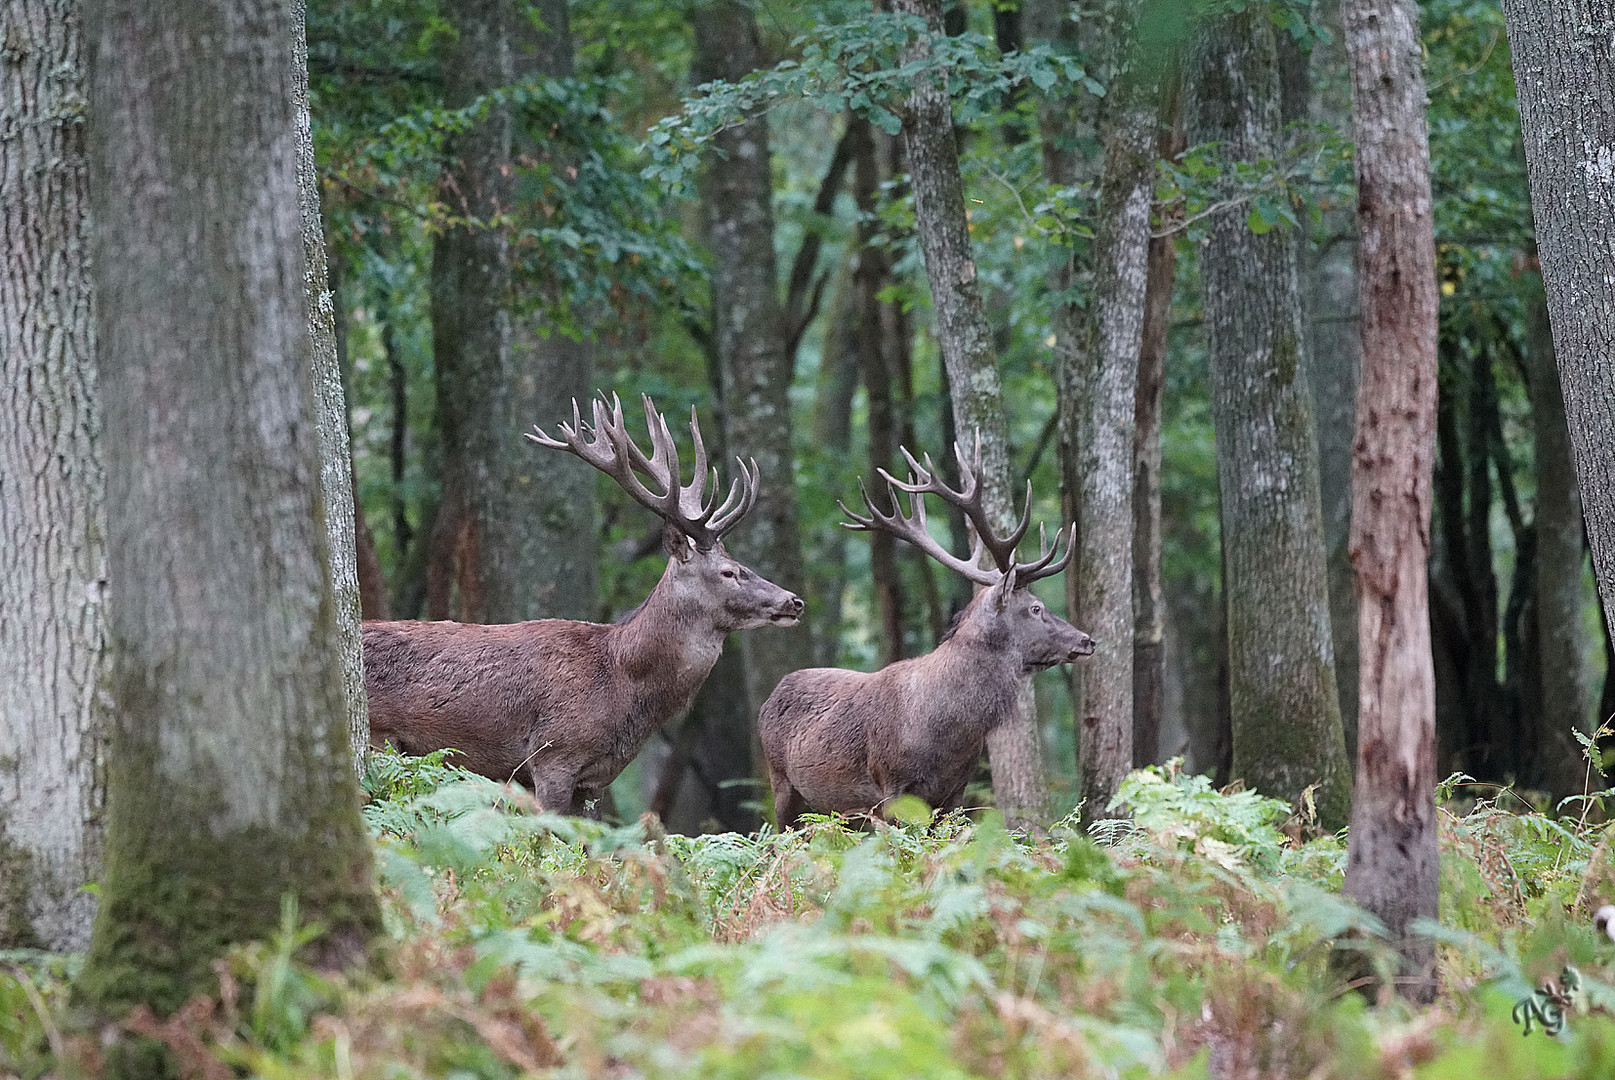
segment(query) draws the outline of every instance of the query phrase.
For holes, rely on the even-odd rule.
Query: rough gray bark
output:
[[[957,427],[965,441],[979,437],[984,468],[984,503],[1001,528],[1013,525],[1013,487],[1009,465],[1007,428],[999,378],[972,252],[946,80],[934,75],[917,79],[903,116],[902,143],[913,192],[917,228],[931,293],[938,343],[946,366]],[[994,729],[987,741],[996,804],[1014,826],[1040,824],[1047,802],[1047,787],[1030,679],[1024,686],[1017,718]],[[944,32],[940,0],[892,0],[891,11],[922,18],[933,36]],[[928,54],[928,43],[924,37],[905,48],[905,62]]]
[[[793,477],[794,456],[789,391],[793,374],[786,343],[776,268],[769,135],[766,118],[761,116],[718,135],[701,186],[714,262],[715,341],[721,373],[725,440],[729,453],[757,461],[762,487],[754,511],[726,543],[738,559],[781,587],[800,592],[805,575]],[[753,11],[732,0],[699,5],[693,14],[695,33],[694,77],[699,81],[739,78],[764,65]],[[741,638],[751,717],[785,674],[800,667],[812,651],[807,622]]]
[[[497,544],[506,511],[505,478],[537,456],[521,441],[511,398],[511,330],[507,308],[510,285],[509,245],[503,230],[490,224],[510,208],[513,195],[511,114],[508,106],[495,105],[483,119],[450,138],[440,194],[454,223],[443,231],[433,250],[430,296],[437,392],[437,424],[443,455],[443,489],[431,540],[427,606],[431,618],[491,622],[492,606],[508,603],[516,565]],[[510,0],[456,0],[445,12],[458,33],[444,64],[444,103],[459,108],[513,81]]]
[[[1267,795],[1295,802],[1313,784],[1320,822],[1331,831],[1345,824],[1350,808],[1350,778],[1335,682],[1312,404],[1306,381],[1301,297],[1294,234],[1279,229],[1258,236],[1247,224],[1248,209],[1239,205],[1211,217],[1200,263],[1218,467],[1232,723],[1232,776]],[[1274,29],[1265,10],[1256,9],[1206,20],[1198,30],[1189,65],[1188,136],[1190,143],[1219,142],[1226,163],[1278,157],[1283,149],[1278,55]]]
[[[1320,491],[1327,559],[1330,610],[1341,715],[1349,756],[1356,746],[1358,624],[1355,577],[1349,553],[1352,457],[1361,342],[1356,227],[1352,205],[1343,202],[1323,208],[1321,233],[1303,270],[1308,309],[1307,334],[1307,378],[1313,398],[1318,448]],[[1311,65],[1311,119],[1344,132],[1350,128],[1349,80],[1339,24],[1339,0],[1328,0],[1315,8],[1331,36],[1314,42]]]
[[[362,775],[369,734],[360,636],[361,606],[354,489],[345,390],[338,356],[332,291],[327,287],[327,262],[309,108],[305,0],[292,0],[292,87],[305,278],[310,335],[305,363],[313,389],[320,446],[320,486],[336,608],[337,646],[342,667],[347,721],[356,775]]]
[[[94,314],[89,252],[84,53],[79,0],[6,0],[0,7],[5,60],[0,72],[0,247],[7,255],[0,277],[0,595],[0,811],[0,948],[35,947],[80,953],[88,942],[96,898],[81,888],[99,874],[101,843],[101,722],[95,698],[104,672],[105,529],[94,362]]]
[[[1557,797],[1581,792],[1589,778],[1580,747],[1571,732],[1589,730],[1591,674],[1588,670],[1582,616],[1583,607],[1584,523],[1546,301],[1535,297],[1528,307],[1528,362],[1535,459],[1535,616],[1539,656],[1552,661],[1535,665],[1540,689],[1540,710],[1530,721],[1536,729],[1535,754],[1540,782]],[[1596,786],[1600,780],[1595,772],[1590,779]]]
[[[594,344],[554,333],[544,337],[544,315],[517,320],[513,330],[510,405],[512,423],[501,458],[508,472],[503,487],[504,510],[488,523],[492,531],[486,553],[496,588],[486,596],[486,618],[500,622],[546,617],[593,619],[598,605],[596,580],[598,536],[594,472],[564,455],[533,453],[531,447],[519,445],[519,434],[535,423],[545,426],[571,414],[570,401],[585,403],[594,395]],[[567,0],[543,0],[532,7],[542,27],[520,12],[513,13],[514,78],[522,82],[538,77],[570,77],[573,73],[573,49]],[[513,141],[518,156],[550,154],[541,135],[518,123]]]
[[[108,638],[112,657],[106,860],[95,932],[77,988],[89,1005],[112,1013],[143,1002],[162,1015],[213,981],[210,962],[230,944],[273,934],[288,891],[298,898],[300,920],[324,926],[318,953],[331,964],[355,957],[379,924],[367,837],[359,817],[326,529],[321,518],[320,437],[306,361],[310,348],[300,222],[290,3],[184,0],[154,7],[136,0],[86,3],[90,58],[90,151],[98,370],[107,454]]]
[[[1503,5],[1516,80],[1540,258],[1559,373],[1592,556],[1607,628],[1615,635],[1615,472],[1608,465],[1615,452],[1615,214],[1615,45],[1608,28],[1615,22],[1615,5],[1608,0],[1568,0],[1551,6],[1508,0]]]
[[[1357,573],[1360,646],[1358,760],[1344,892],[1382,920],[1406,962],[1399,991],[1426,1001],[1435,991],[1433,943],[1408,933],[1412,919],[1437,917],[1438,861],[1435,803],[1434,698],[1427,588],[1437,383],[1437,292],[1425,96],[1417,7],[1412,0],[1342,0],[1342,21],[1352,76],[1360,248],[1362,347],[1353,479],[1352,558]]]

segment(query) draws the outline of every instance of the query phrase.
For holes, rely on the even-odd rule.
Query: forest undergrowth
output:
[[[1507,789],[1479,798],[1460,776],[1443,786],[1441,920],[1425,929],[1439,940],[1443,993],[1431,1008],[1413,1008],[1389,996],[1374,1009],[1330,957],[1345,946],[1386,972],[1392,963],[1371,919],[1340,896],[1346,844],[1255,792],[1222,792],[1169,766],[1133,772],[1121,792],[1129,814],[1081,834],[1071,818],[1037,839],[1009,835],[993,812],[923,824],[923,806],[896,807],[897,822],[858,828],[823,818],[792,834],[668,836],[651,820],[619,826],[534,813],[522,795],[443,764],[437,759],[378,758],[365,784],[389,935],[368,970],[337,977],[311,971],[298,957],[319,929],[302,924],[289,897],[277,938],[237,950],[217,964],[221,991],[161,1020],[139,1011],[124,1024],[165,1046],[173,1069],[186,1078],[667,1077],[961,1078],[966,1077],[1605,1077],[1615,1075],[1615,945],[1587,917],[1607,876],[1605,826],[1538,813]],[[0,1077],[97,1075],[100,1039],[76,1029],[69,989],[75,958],[16,952],[0,954]],[[1536,1022],[1553,1006],[1539,986],[1563,981],[1567,964],[1581,980],[1557,1037]]]

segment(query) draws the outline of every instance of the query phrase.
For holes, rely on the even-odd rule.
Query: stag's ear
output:
[[[662,531],[662,545],[665,552],[671,557],[677,558],[681,562],[688,562],[694,553],[693,543],[686,534],[671,522],[665,522]]]
[[[995,613],[1002,612],[1005,608],[1011,595],[1015,589],[1017,572],[1014,566],[995,584],[988,591],[988,595],[985,601]]]

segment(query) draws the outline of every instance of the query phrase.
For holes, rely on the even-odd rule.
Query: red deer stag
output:
[[[706,500],[707,458],[693,409],[691,421],[695,460],[693,482],[683,487],[678,453],[666,423],[648,397],[643,400],[654,453],[648,458],[627,432],[620,400],[593,402],[593,424],[581,421],[575,400],[573,422],[561,425],[559,441],[536,427],[527,437],[544,446],[569,451],[616,480],[637,502],[664,518],[663,545],[670,557],[665,573],[647,599],[617,625],[550,619],[503,625],[477,625],[452,622],[370,621],[362,625],[371,746],[390,744],[411,755],[453,746],[460,764],[495,781],[520,780],[546,810],[567,812],[598,796],[638,753],[656,728],[686,709],[713,667],[728,633],[765,625],[792,625],[804,609],[802,600],[728,557],[720,540],[754,507],[758,489],[757,467],[737,459],[741,471],[720,504],[715,471],[713,496]],[[635,473],[646,475],[659,490],[648,489]]]
[[[1040,557],[1024,566],[1016,562],[1016,549],[1029,524],[1031,489],[1019,524],[1007,537],[996,534],[983,507],[980,449],[972,462],[955,446],[963,482],[957,491],[940,482],[928,454],[923,467],[904,449],[912,474],[910,483],[900,483],[883,470],[893,510],[882,514],[859,481],[869,517],[842,507],[853,530],[888,532],[911,543],[947,567],[984,586],[933,652],[868,673],[826,668],[800,670],[785,677],[765,703],[758,721],[780,828],[795,826],[803,812],[878,812],[893,798],[910,793],[937,809],[956,809],[981,756],[988,732],[1014,714],[1022,681],[1030,674],[1093,653],[1091,638],[1048,610],[1028,587],[1035,581],[1060,572],[1070,560],[1071,544],[1057,557],[1066,530],[1057,531],[1053,548],[1040,541]],[[962,510],[976,532],[970,559],[963,561],[943,548],[927,531],[924,495],[935,494]],[[983,548],[992,555],[996,569],[977,565]],[[911,510],[904,516],[899,492],[909,493]]]

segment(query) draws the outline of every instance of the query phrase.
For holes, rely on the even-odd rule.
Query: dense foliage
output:
[[[389,936],[371,969],[339,978],[317,975],[296,959],[308,932],[289,897],[278,938],[239,949],[220,962],[221,990],[162,1022],[138,1011],[125,1025],[165,1042],[184,1076],[342,1077],[685,1076],[959,1077],[1168,1076],[1507,1077],[1601,1077],[1615,1058],[1615,945],[1567,913],[1603,830],[1507,809],[1512,796],[1448,804],[1442,816],[1443,902],[1439,928],[1446,991],[1435,1009],[1417,1014],[1393,1002],[1373,1011],[1330,970],[1330,948],[1344,942],[1383,962],[1370,920],[1337,896],[1345,851],[1338,836],[1310,837],[1307,822],[1253,793],[1220,793],[1171,767],[1134,772],[1123,793],[1135,816],[1093,839],[1062,823],[1041,840],[1007,835],[995,817],[857,829],[823,818],[796,834],[668,836],[652,823],[613,825],[533,814],[510,791],[427,759],[380,758],[370,771],[367,816],[380,853]],[[96,1040],[67,1033],[67,962],[9,955],[0,982],[0,1072],[41,1076],[52,1053],[66,1076],[95,1069]],[[1513,1007],[1569,962],[1578,968],[1584,989],[1562,1035],[1521,1037]]]

